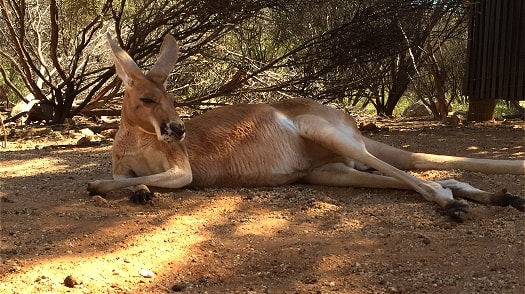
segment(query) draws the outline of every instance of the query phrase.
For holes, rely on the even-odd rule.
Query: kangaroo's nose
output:
[[[171,122],[169,125],[170,130],[178,137],[181,138],[185,135],[185,127],[183,123],[179,123]]]

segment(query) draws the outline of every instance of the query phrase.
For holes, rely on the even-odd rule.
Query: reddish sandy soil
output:
[[[435,204],[426,202],[416,192],[379,189],[334,188],[304,185],[250,189],[213,189],[161,191],[150,205],[142,206],[129,203],[127,190],[114,192],[105,199],[89,197],[85,184],[91,180],[111,177],[110,139],[89,147],[77,147],[78,131],[55,130],[22,139],[10,138],[7,149],[0,149],[0,243],[0,293],[359,293],[525,293],[525,214],[509,207],[488,207],[473,203],[471,218],[463,223],[455,223],[442,213]],[[453,127],[428,122],[386,121],[380,124],[390,127],[369,135],[376,139],[408,150],[491,158],[525,158],[524,122],[513,122]],[[457,171],[426,171],[413,174],[429,180],[453,177],[481,188],[496,191],[505,188],[514,194],[525,195],[525,180],[523,176],[494,175]],[[68,276],[72,276],[71,289],[63,283]]]

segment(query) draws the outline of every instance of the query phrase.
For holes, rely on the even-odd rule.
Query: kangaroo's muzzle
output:
[[[161,132],[162,136],[165,140],[166,141],[170,142],[172,141],[176,141],[180,142],[184,140],[186,132],[185,127],[183,123],[175,122],[171,122],[166,124],[161,127]]]

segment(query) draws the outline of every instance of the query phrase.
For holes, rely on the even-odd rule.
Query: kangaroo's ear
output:
[[[175,39],[172,35],[168,34],[165,37],[161,46],[159,58],[155,64],[146,75],[149,79],[160,85],[164,85],[166,81],[168,76],[172,70],[179,56],[179,48]]]
[[[116,72],[126,86],[133,86],[133,80],[144,76],[141,70],[129,55],[129,54],[117,45],[117,43],[112,40],[109,34],[107,34],[107,39],[111,49],[113,58],[115,64]]]

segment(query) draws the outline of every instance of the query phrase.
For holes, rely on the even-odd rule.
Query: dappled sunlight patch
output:
[[[70,155],[81,156],[95,160],[106,160],[111,161],[111,151],[112,145],[107,145],[109,146],[105,146],[86,148],[74,148],[56,149],[52,151],[55,155],[65,156]]]
[[[472,153],[474,156],[482,158],[501,159],[523,159],[525,155],[525,146],[518,146],[506,147],[485,149],[475,146],[469,147],[471,151],[477,151]]]
[[[204,204],[202,204],[197,207],[192,207],[192,209],[186,216],[182,215],[177,216],[183,221],[186,218],[194,222],[196,219],[200,221],[207,222],[207,221],[219,218],[222,219],[227,220],[232,217],[239,208],[243,201],[240,195],[233,193],[225,193],[224,195],[211,199]]]
[[[373,248],[377,245],[373,241],[366,239],[360,239],[358,240],[352,240],[348,242],[352,244],[348,249],[356,251],[349,252],[344,250],[341,250],[340,254],[334,255],[329,255],[321,257],[318,261],[315,267],[320,272],[329,272],[335,270],[339,268],[343,268],[353,263],[353,259],[358,256],[362,253],[363,248]]]
[[[58,159],[54,157],[41,157],[43,158],[38,158],[19,160],[10,160],[2,161],[0,165],[0,174],[3,178],[7,178],[22,177],[32,176],[43,173],[58,172],[62,170],[66,170],[68,167],[67,163],[63,160]]]
[[[279,214],[277,214],[270,212],[260,212],[256,215],[251,215],[249,219],[246,219],[236,227],[234,234],[236,236],[244,236],[249,235],[264,236],[268,237],[276,234],[287,228],[290,222]]]
[[[508,147],[500,148],[492,148],[492,152],[493,158],[498,158],[504,156],[504,159],[510,158],[513,159],[524,159],[525,155],[525,146],[521,145],[517,146]]]
[[[348,229],[355,230],[362,229],[363,227],[363,225],[360,220],[354,219],[348,219],[343,222],[344,227]]]
[[[409,173],[415,176],[428,181],[436,181],[445,179],[456,178],[460,178],[461,176],[464,172],[459,170],[427,170],[423,171],[419,171],[415,172],[411,171]]]
[[[341,206],[329,203],[322,201],[313,201],[310,206],[310,207],[307,208],[305,212],[308,216],[313,217],[318,217],[321,215],[331,214],[337,212],[341,210]]]
[[[22,289],[9,288],[20,293],[55,292],[62,292],[66,289],[63,283],[65,276],[72,275],[81,283],[75,287],[80,291],[88,291],[94,293],[105,293],[109,291],[135,291],[155,282],[157,276],[161,276],[184,267],[187,263],[191,263],[194,250],[198,250],[198,245],[210,239],[212,235],[207,228],[224,222],[230,213],[238,208],[239,201],[234,197],[222,197],[188,211],[164,217],[155,213],[151,214],[138,212],[136,217],[119,219],[119,212],[115,211],[116,224],[107,226],[107,222],[101,221],[96,230],[87,229],[81,234],[74,234],[69,238],[58,241],[62,254],[48,258],[45,252],[26,259],[22,270],[14,274],[9,274],[0,279],[7,284],[11,282],[15,285],[24,285]],[[46,232],[73,230],[69,225],[68,219],[75,216],[68,210],[58,209],[52,213],[64,217],[64,223],[46,228]],[[149,271],[153,273],[154,277],[145,277],[140,274]],[[92,219],[95,225],[98,220]],[[84,246],[90,244],[91,248]],[[106,235],[104,239],[99,238]]]
[[[31,282],[20,289],[10,288],[25,293],[35,293],[43,291],[62,292],[66,290],[62,282],[66,276],[72,275],[82,283],[75,288],[88,290],[93,293],[106,293],[110,288],[128,291],[135,290],[154,281],[154,277],[148,278],[140,275],[141,270],[148,270],[156,274],[168,269],[172,270],[183,266],[193,246],[203,241],[205,237],[194,233],[192,226],[178,226],[177,230],[169,241],[170,246],[166,246],[166,238],[162,228],[157,229],[150,232],[132,237],[120,244],[120,248],[109,253],[105,252],[77,253],[65,251],[60,257],[48,258],[41,258],[26,265],[22,273],[15,275],[7,275],[2,279],[4,283],[14,282],[18,284],[26,284],[23,282]],[[135,259],[134,256],[140,256],[140,259]]]
[[[89,171],[98,167],[105,162],[110,165],[110,146],[89,149],[80,149],[76,148],[53,150],[36,150],[10,151],[4,154],[7,155],[0,162],[0,176],[5,179],[24,178],[28,178],[45,174],[50,175],[64,173],[71,173]],[[72,157],[82,157],[82,164],[72,164]]]

